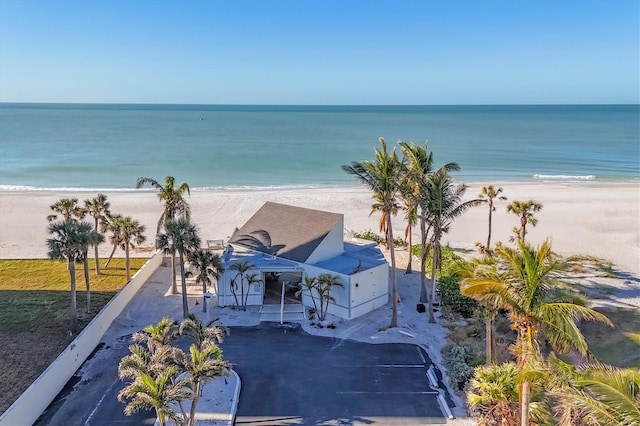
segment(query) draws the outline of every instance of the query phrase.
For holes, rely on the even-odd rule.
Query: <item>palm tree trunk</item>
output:
[[[409,226],[409,234],[408,238],[409,242],[409,248],[408,252],[409,252],[408,264],[406,269],[405,274],[411,274],[412,272],[412,228],[410,224]]]
[[[485,320],[486,342],[485,341],[486,351],[486,357],[485,364],[488,365],[492,364],[494,361],[494,337],[493,324],[495,316],[494,312],[489,312]]]
[[[244,277],[245,276],[241,275],[241,281],[240,285],[241,291],[241,296],[242,310],[246,312],[246,308],[244,296]]]
[[[529,419],[530,391],[530,387],[531,383],[528,381],[523,381],[521,387],[521,426],[529,426]]]
[[[165,417],[164,413],[159,410],[156,410],[158,419],[160,426],[165,426]]]
[[[197,404],[199,400],[201,383],[197,382],[196,384],[195,382],[193,393],[190,410],[188,424],[188,426],[193,426],[195,423],[195,417]]]
[[[525,216],[522,216],[521,219],[521,234],[520,238],[523,243],[525,242],[526,230],[527,220]]]
[[[70,296],[71,294],[70,315],[70,333],[75,334],[77,327],[77,314],[76,291],[76,284],[75,265],[73,259],[69,257],[67,265],[70,275],[71,287]]]
[[[95,244],[94,247],[95,270],[96,275],[100,275],[99,261],[98,244]],[[99,223],[98,218],[95,218],[95,228],[94,228],[96,232],[100,232],[98,230]]]
[[[248,303],[248,299],[250,291],[250,286],[251,284],[248,280],[247,291],[244,297],[243,309],[246,311],[247,305]]]
[[[188,308],[187,291],[184,266],[183,253],[179,251],[179,259],[181,275],[182,303],[183,301],[183,315],[186,319],[189,313]]]
[[[117,243],[113,245],[113,248],[109,257],[107,261],[104,266],[104,268],[107,268],[109,265],[110,261],[111,261],[114,254],[117,248]]]
[[[86,251],[85,250],[83,264],[84,273],[84,277],[86,288],[86,311],[88,314],[91,313],[90,302],[91,302],[90,291],[89,270],[88,259],[88,252]]]
[[[436,280],[435,276],[436,270],[436,250],[437,249],[433,248],[432,267],[431,290],[431,297],[429,297],[429,304],[428,308],[429,314],[428,323],[435,323],[434,310],[435,294]]]
[[[126,278],[127,282],[130,281],[131,277],[130,270],[130,259],[129,255],[130,247],[128,240],[125,244],[125,262]]]
[[[205,295],[206,291],[206,283],[207,282],[203,281],[203,312],[207,313],[207,299]]]
[[[175,254],[171,252],[171,258],[172,278],[172,294],[177,294],[177,280],[176,275]]]
[[[488,253],[490,249],[491,234],[492,230],[492,216],[493,204],[490,200],[489,204],[489,208],[488,227],[488,235],[486,249]]]
[[[398,296],[396,274],[396,266],[394,248],[394,244],[392,227],[391,220],[391,215],[389,211],[385,212],[387,219],[387,242],[390,251],[391,267],[392,295],[392,314],[389,328],[393,328],[397,327],[398,318],[398,311],[397,302]]]
[[[428,294],[426,286],[426,262],[428,255],[427,238],[426,221],[422,215],[420,219],[421,225],[421,266],[420,289],[420,303],[428,303]]]

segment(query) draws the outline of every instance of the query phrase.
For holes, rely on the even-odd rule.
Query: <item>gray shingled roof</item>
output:
[[[298,207],[271,202],[266,202],[244,225],[231,236],[229,243],[240,245],[262,252],[304,263],[328,234],[342,218],[340,214]]]

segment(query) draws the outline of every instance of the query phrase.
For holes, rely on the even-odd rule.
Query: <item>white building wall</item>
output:
[[[305,263],[312,264],[335,257],[343,253],[344,249],[343,236],[343,219],[342,216],[338,222],[321,242],[307,260]]]
[[[388,283],[388,265],[385,263],[374,268],[352,275],[351,280],[350,319],[355,318],[378,308],[386,304],[389,300]]]

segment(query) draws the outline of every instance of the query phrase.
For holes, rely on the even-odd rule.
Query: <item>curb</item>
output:
[[[236,377],[236,385],[231,403],[231,408],[230,412],[231,418],[228,424],[231,426],[235,424],[236,413],[239,400],[239,396],[241,388],[241,381],[239,375],[232,368],[231,373]]]

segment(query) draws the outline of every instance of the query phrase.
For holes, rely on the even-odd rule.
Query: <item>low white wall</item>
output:
[[[163,256],[161,252],[156,252],[120,291],[115,295],[101,311],[69,345],[32,384],[7,410],[0,418],[0,426],[32,425],[59,393],[74,374],[94,350],[113,321],[122,311],[132,298],[162,262]]]

